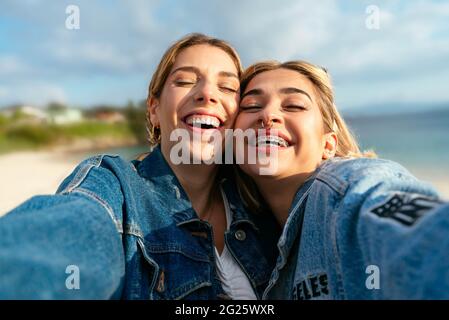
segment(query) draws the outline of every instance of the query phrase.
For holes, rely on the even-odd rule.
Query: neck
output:
[[[181,185],[188,196],[192,204],[192,206],[197,213],[200,219],[204,219],[216,196],[214,187],[216,175],[218,171],[218,166],[213,164],[209,165],[205,164],[182,164],[176,165],[171,162],[169,157],[165,156],[164,152],[162,152],[165,159],[176,176]]]
[[[301,174],[284,178],[279,178],[273,179],[273,177],[267,176],[256,176],[254,179],[262,196],[269,206],[279,224],[284,226],[287,220],[292,203],[298,189],[303,185],[306,180],[312,173],[303,173]]]

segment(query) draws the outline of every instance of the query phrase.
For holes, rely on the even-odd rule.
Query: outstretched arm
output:
[[[366,282],[358,285],[372,298],[385,299],[449,299],[449,204],[443,202],[436,197],[418,192],[412,188],[408,190],[391,188],[392,183],[382,183],[367,193],[352,221],[351,231],[347,233],[346,239],[342,241],[342,251],[353,252],[345,257],[346,268],[362,273]],[[361,262],[364,270],[355,270],[357,259]],[[350,296],[351,290],[346,290]]]
[[[101,168],[91,167],[77,183],[76,188],[62,194],[33,197],[0,219],[0,299],[99,299],[120,298],[125,270],[122,240],[113,216],[120,206],[110,207],[100,196],[112,197],[118,188],[113,183],[113,177],[109,175]],[[81,164],[65,182],[73,182],[86,166]],[[103,189],[103,194],[100,194],[88,186]],[[113,200],[120,204],[120,197],[118,193]]]

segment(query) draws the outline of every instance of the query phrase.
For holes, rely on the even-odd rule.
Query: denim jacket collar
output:
[[[149,155],[144,158],[141,162],[136,165],[139,175],[147,180],[151,183],[154,190],[163,195],[164,200],[164,208],[171,213],[174,220],[178,223],[180,223],[192,220],[198,220],[198,217],[195,212],[187,195],[170,167],[164,157],[160,149],[160,146],[156,146]]]
[[[285,225],[284,230],[279,240],[278,246],[280,251],[280,255],[279,268],[281,268],[285,265],[290,252],[298,235],[301,231],[304,211],[304,205],[307,200],[308,192],[310,189],[310,187],[314,180],[314,177],[306,181],[298,190],[295,196],[291,206],[287,220]]]
[[[249,211],[245,208],[242,200],[236,186],[236,183],[233,178],[233,174],[229,174],[229,178],[227,177],[221,179],[220,183],[223,190],[226,195],[228,201],[232,212],[233,212],[233,219],[230,227],[235,226],[241,223],[247,223],[253,227],[256,231],[260,231],[256,226],[253,221],[254,218],[251,217]],[[224,171],[226,169],[223,167]]]
[[[305,205],[310,190],[313,183],[319,174],[323,166],[319,166],[313,173],[298,189],[294,197],[290,208],[289,213],[284,229],[284,231],[279,240],[278,246],[280,250],[280,255],[279,268],[281,268],[287,263],[287,259],[296,239],[300,236],[304,214]]]
[[[183,188],[161,152],[159,144],[152,152],[139,163],[135,163],[140,176],[151,182],[154,186],[154,190],[160,190],[159,192],[164,194],[166,201],[164,205],[172,215],[178,225],[199,220],[197,213],[193,209],[191,202]],[[233,218],[232,225],[243,223],[249,223],[256,231],[258,229],[251,220],[247,210],[245,209],[238,193],[235,189],[235,185],[232,178],[225,177],[220,182],[228,200],[233,214]]]

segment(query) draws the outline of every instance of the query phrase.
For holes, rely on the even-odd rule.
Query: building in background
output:
[[[62,110],[56,110],[52,111],[47,109],[47,113],[48,121],[53,124],[59,125],[63,125],[81,122],[82,121],[84,120],[83,114],[81,110],[73,108],[66,108]]]

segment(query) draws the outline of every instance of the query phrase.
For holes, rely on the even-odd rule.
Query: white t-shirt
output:
[[[236,300],[256,300],[257,297],[246,275],[235,260],[225,243],[221,256],[215,246],[215,249],[217,272],[222,284],[223,289],[230,298]],[[227,229],[228,231],[232,220],[232,213],[225,193],[221,189],[226,215]],[[255,260],[254,263],[258,263]]]

